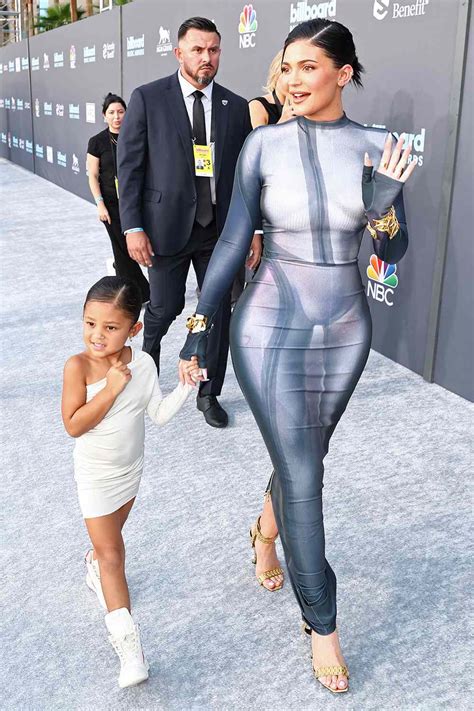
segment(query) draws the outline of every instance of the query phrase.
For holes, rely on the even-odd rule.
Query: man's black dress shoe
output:
[[[225,410],[221,407],[215,395],[205,395],[203,396],[197,395],[197,409],[203,412],[206,421],[210,426],[218,428],[225,428],[228,424],[228,416]]]

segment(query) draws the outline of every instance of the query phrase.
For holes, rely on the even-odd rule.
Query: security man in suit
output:
[[[150,299],[144,318],[144,350],[152,355],[159,371],[160,345],[171,324],[184,308],[187,273],[192,262],[200,288],[215,244],[224,226],[231,196],[236,161],[246,136],[252,131],[247,101],[214,82],[220,59],[220,35],[213,21],[196,16],[180,25],[175,55],[180,65],[177,73],[134,89],[122,127],[118,147],[118,179],[120,194],[120,216],[130,256],[149,269]],[[230,294],[214,318],[208,346],[208,381],[200,383],[196,404],[210,426],[225,427],[229,418],[217,399],[224,381],[229,345]],[[252,262],[261,250],[261,239],[257,234],[252,244]]]

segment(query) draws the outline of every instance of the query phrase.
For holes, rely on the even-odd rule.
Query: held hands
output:
[[[134,232],[126,234],[126,241],[129,254],[131,258],[143,266],[150,267],[152,266],[152,258],[154,254],[150,241],[145,232],[141,231],[142,232]]]
[[[106,222],[111,225],[111,219],[108,212],[107,208],[105,206],[103,201],[100,201],[98,205],[97,206],[98,216],[100,221],[105,222]]]
[[[179,379],[182,384],[188,384],[194,387],[196,386],[197,382],[207,380],[207,369],[199,367],[198,359],[197,356],[192,356],[190,361],[181,359],[180,358],[178,368]]]
[[[129,367],[119,361],[109,369],[106,375],[107,387],[116,398],[123,390],[131,379],[132,376]]]

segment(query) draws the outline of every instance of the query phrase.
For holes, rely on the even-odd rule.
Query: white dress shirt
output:
[[[211,142],[212,93],[213,89],[213,80],[208,86],[202,86],[199,90],[204,94],[201,99],[204,110],[205,117],[206,139],[208,144],[211,144],[211,150],[214,164],[214,146]],[[192,130],[193,122],[193,107],[195,98],[193,94],[197,89],[184,78],[179,69],[177,74],[189,120]],[[210,178],[211,201],[215,205],[216,201],[215,182],[215,178]],[[137,227],[126,230],[125,234],[136,232],[143,231],[143,227]]]
[[[203,85],[199,90],[204,94],[201,100],[204,110],[205,120],[206,136],[207,144],[211,145],[211,128],[212,106],[212,102],[213,80],[206,86]],[[183,77],[180,70],[178,70],[178,79],[182,92],[191,127],[193,126],[193,109],[195,98],[193,94],[197,89]],[[216,201],[215,188],[215,179],[210,177],[211,198],[213,205]],[[212,146],[213,163],[214,161],[214,146]]]

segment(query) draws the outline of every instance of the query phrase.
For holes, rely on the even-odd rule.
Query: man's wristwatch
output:
[[[188,318],[186,322],[186,326],[191,333],[198,333],[206,331],[208,321],[207,317],[199,314],[194,314]]]

